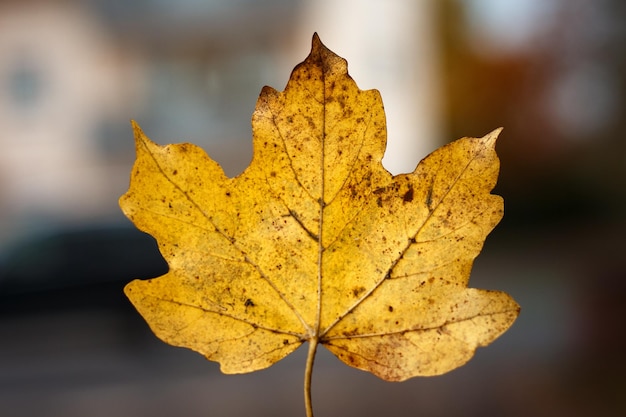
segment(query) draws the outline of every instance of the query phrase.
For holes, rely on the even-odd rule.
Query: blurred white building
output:
[[[102,119],[128,115],[134,98],[138,98],[142,83],[137,61],[126,51],[115,48],[101,24],[77,2],[5,2],[0,5],[0,148],[0,222],[3,236],[13,228],[38,222],[39,217],[54,219],[98,218],[115,205],[111,200],[111,168],[102,160],[101,151],[95,142],[95,128]]]

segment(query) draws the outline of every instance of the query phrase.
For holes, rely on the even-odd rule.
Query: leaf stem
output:
[[[312,374],[315,357],[318,344],[318,338],[316,337],[309,340],[309,347],[307,359],[306,363],[304,385],[304,391],[306,414],[307,417],[313,417],[313,411],[311,397],[311,388]]]

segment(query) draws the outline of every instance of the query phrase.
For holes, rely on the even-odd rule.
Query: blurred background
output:
[[[200,144],[233,176],[242,171],[252,158],[250,117],[263,84],[283,90],[292,68],[307,56],[314,31],[330,49],[348,60],[351,75],[362,89],[380,89],[388,119],[388,150],[383,163],[392,173],[411,172],[418,161],[440,145],[464,136],[480,137],[497,127],[505,127],[497,148],[503,162],[496,192],[506,198],[506,217],[489,237],[472,273],[471,287],[506,290],[522,305],[522,313],[512,328],[465,366],[443,376],[390,384],[344,365],[323,350],[319,353],[313,380],[314,405],[318,416],[622,416],[626,414],[626,343],[623,300],[626,295],[626,217],[626,3],[620,0],[423,0],[419,1],[157,0],[3,0],[0,11],[0,416],[304,416],[302,385],[305,348],[266,370],[246,375],[224,376],[215,364],[190,351],[168,346],[156,339],[122,295],[123,285],[132,279],[158,276],[167,270],[152,238],[135,230],[118,209],[117,198],[126,191],[135,155],[129,119],[137,120],[151,139],[162,144],[185,141]]]

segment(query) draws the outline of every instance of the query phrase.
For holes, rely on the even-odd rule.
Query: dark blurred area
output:
[[[128,302],[122,294],[122,287],[129,281],[136,278],[143,279],[158,276],[167,272],[167,264],[160,255],[154,239],[129,225],[125,227],[100,225],[73,230],[52,231],[18,243],[13,247],[5,250],[0,265],[0,315],[45,315],[48,311],[113,310],[128,310]]]
[[[137,119],[151,138],[160,143],[188,141],[200,144],[234,176],[251,160],[250,117],[262,85],[283,89],[291,69],[307,55],[313,29],[328,47],[348,59],[352,76],[362,88],[380,88],[388,116],[390,146],[408,147],[413,165],[431,149],[463,136],[481,136],[498,127],[504,127],[497,149],[501,159],[501,176],[495,192],[505,197],[505,218],[489,237],[475,265],[469,286],[508,291],[523,308],[517,323],[495,343],[480,350],[467,365],[443,376],[390,384],[344,365],[322,349],[313,376],[313,401],[318,416],[626,416],[626,338],[623,325],[626,273],[623,238],[626,233],[626,57],[626,3],[620,0],[435,0],[386,2],[384,13],[359,1],[157,1],[86,0],[0,2],[0,227],[0,415],[10,417],[43,416],[304,416],[302,389],[305,348],[268,369],[253,374],[228,376],[193,352],[168,346],[156,339],[122,293],[123,286],[132,279],[154,277],[168,270],[152,238],[135,229],[120,213],[116,200],[126,190],[134,155],[129,119]],[[401,114],[415,125],[397,125],[392,115]],[[405,169],[389,156],[390,171]],[[373,81],[358,71],[372,68]],[[382,62],[367,52],[385,53]],[[424,102],[411,101],[417,93]]]

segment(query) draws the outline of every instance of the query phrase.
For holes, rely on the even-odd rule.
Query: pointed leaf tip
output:
[[[329,57],[333,56],[337,58],[342,59],[324,45],[319,36],[315,31],[312,40],[311,55],[316,56],[322,56]]]
[[[322,54],[322,50],[323,52],[326,48],[319,37],[317,33],[314,33],[312,40],[311,51],[310,56],[321,56]]]
[[[317,32],[313,34],[311,51],[305,61],[310,63],[315,62],[322,67],[325,72],[347,73],[347,61],[343,58],[339,56],[323,44]]]
[[[320,47],[321,45],[322,47],[324,46],[317,32],[314,32],[312,39],[312,49],[315,49]]]
[[[496,129],[484,136],[484,140],[486,145],[491,147],[495,147],[495,144],[499,136],[503,129],[503,127],[500,127]]]
[[[131,120],[131,124],[135,138],[135,139],[139,139],[140,136],[143,135],[143,132],[140,126],[135,120]]]
[[[137,147],[141,142],[145,142],[147,138],[144,133],[140,126],[135,120],[131,120],[131,125],[133,130],[134,138]]]

